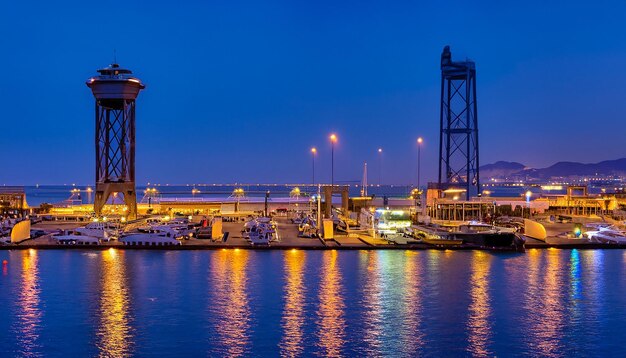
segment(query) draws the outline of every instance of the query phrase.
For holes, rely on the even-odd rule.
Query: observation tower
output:
[[[99,74],[89,79],[86,83],[91,90],[95,98],[95,110],[96,128],[95,135],[96,157],[96,189],[94,203],[94,210],[97,218],[102,216],[102,209],[113,192],[121,194],[127,207],[126,217],[131,220],[137,217],[136,189],[135,184],[135,101],[140,91],[146,87],[138,78],[132,76],[131,70],[122,68],[117,64],[113,64],[106,68],[98,70]]]

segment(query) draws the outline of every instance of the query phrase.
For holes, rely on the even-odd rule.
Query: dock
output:
[[[50,233],[39,238],[26,240],[18,244],[0,245],[0,250],[25,249],[107,249],[111,248],[133,250],[141,249],[160,250],[205,250],[228,249],[277,250],[385,250],[472,250],[477,248],[460,245],[439,245],[432,243],[418,242],[411,240],[407,243],[399,243],[395,241],[369,235],[360,232],[352,233],[335,232],[334,239],[308,238],[298,237],[298,227],[284,217],[278,217],[274,219],[277,223],[278,240],[273,242],[268,246],[253,246],[242,236],[243,222],[223,222],[223,232],[228,233],[226,241],[216,241],[193,238],[182,240],[182,246],[126,246],[117,241],[105,242],[95,245],[59,245],[52,237],[52,233],[61,230],[71,230],[83,225],[85,223],[73,222],[41,222],[33,225],[33,229],[42,230]],[[557,232],[564,229],[564,225],[556,225],[548,227],[550,235],[545,241],[538,240],[526,237],[525,249],[626,249],[626,245],[591,243],[585,240],[559,237],[555,236]]]

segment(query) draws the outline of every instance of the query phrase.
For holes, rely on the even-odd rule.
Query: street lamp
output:
[[[418,190],[420,187],[420,171],[421,165],[420,161],[421,147],[423,142],[423,138],[422,137],[418,137],[417,141],[418,147],[418,151],[417,176],[417,184]]]
[[[383,150],[382,148],[378,148],[379,158],[379,186],[382,185],[382,154]]]
[[[529,214],[528,216],[530,219],[530,199],[532,195],[532,192],[529,190],[525,193],[527,205]]]
[[[311,148],[312,158],[312,184],[315,185],[315,159],[317,151],[318,150],[314,147]]]
[[[331,146],[331,187],[334,187],[334,148],[335,144],[337,141],[337,137],[335,134],[331,134],[330,136]]]

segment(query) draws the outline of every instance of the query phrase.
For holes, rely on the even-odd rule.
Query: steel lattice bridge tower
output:
[[[95,104],[96,128],[95,136],[96,154],[96,190],[94,204],[94,210],[97,217],[102,216],[102,210],[110,196],[114,193],[121,193],[127,208],[127,218],[132,219],[137,218],[137,210],[135,180],[135,101],[140,91],[145,88],[139,79],[132,76],[130,70],[120,68],[118,64],[113,64],[106,68],[98,70],[100,75],[90,78],[86,84],[91,89],[96,100]]]
[[[471,195],[480,195],[478,129],[476,91],[476,70],[474,61],[453,62],[449,46],[445,46],[441,56],[441,69],[442,75],[441,84],[440,128],[439,169],[438,185],[440,189],[456,188],[466,190],[466,200],[469,200]]]

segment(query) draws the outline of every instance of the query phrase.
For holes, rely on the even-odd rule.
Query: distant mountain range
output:
[[[626,176],[626,157],[621,159],[611,160],[588,164],[576,162],[559,162],[549,167],[540,169],[527,167],[521,163],[513,162],[499,161],[495,163],[486,165],[480,167],[480,175],[483,180],[491,178],[506,179],[511,179],[515,177],[521,178],[522,177],[532,179],[547,179],[559,177],[582,176],[611,176],[615,175],[620,176]]]

